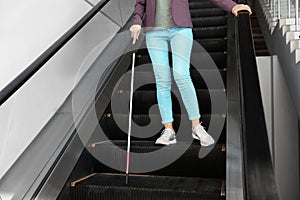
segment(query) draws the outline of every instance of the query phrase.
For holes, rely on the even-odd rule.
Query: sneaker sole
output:
[[[207,147],[212,145],[216,142],[214,142],[208,144],[204,144],[200,141],[201,146]]]
[[[197,140],[200,140],[200,138],[196,135],[193,133],[192,132],[192,137]]]
[[[175,139],[173,140],[172,140],[168,142],[164,143],[166,142],[155,142],[155,144],[167,145],[176,144],[177,142],[177,140]]]

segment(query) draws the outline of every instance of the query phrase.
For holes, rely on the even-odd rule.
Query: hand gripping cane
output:
[[[130,148],[131,130],[131,125],[132,119],[131,121],[132,115],[132,109],[133,91],[134,75],[135,57],[135,53],[136,49],[135,48],[135,44],[133,44],[133,49],[132,62],[131,79],[130,99],[129,117],[128,134],[127,148],[126,165],[126,186],[128,183],[129,172],[130,160]]]

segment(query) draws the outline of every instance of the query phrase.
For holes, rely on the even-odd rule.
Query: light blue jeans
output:
[[[171,94],[171,76],[168,53],[168,41],[170,43],[172,54],[173,76],[179,90],[190,120],[200,119],[200,115],[196,93],[190,75],[190,59],[193,42],[193,34],[191,28],[173,27],[170,28],[150,31],[146,33],[146,45],[152,62],[156,83],[158,104],[163,124],[173,122]]]

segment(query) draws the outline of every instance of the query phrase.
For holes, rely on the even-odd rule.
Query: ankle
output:
[[[201,124],[200,120],[198,119],[194,120],[192,120],[192,128],[196,127],[197,125]]]
[[[167,129],[168,128],[174,131],[173,124],[171,123],[166,123],[168,124],[164,124],[164,128]]]

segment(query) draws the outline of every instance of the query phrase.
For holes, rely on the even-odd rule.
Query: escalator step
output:
[[[227,39],[225,38],[211,38],[207,39],[196,39],[197,42],[208,52],[219,52],[221,51],[226,52],[227,50]]]
[[[190,72],[192,79],[193,82],[196,89],[205,89],[209,87],[209,89],[213,90],[214,89],[224,89],[226,81],[226,69],[216,70],[201,70],[200,73],[194,69],[193,68]],[[212,84],[206,83],[206,80],[216,80],[218,79],[222,79],[224,85],[216,84]],[[202,65],[205,65],[205,62],[203,62]],[[210,85],[207,85],[208,84]]]
[[[99,123],[102,129],[106,135],[108,139],[113,140],[126,140],[127,138],[128,118],[128,114],[115,114],[107,113],[102,116]],[[161,122],[161,118],[159,114],[153,114],[149,115],[133,115],[132,118],[135,123],[141,127],[149,125],[151,122],[151,126],[158,127],[157,133],[153,132],[152,136],[148,137],[149,138],[144,138],[143,132],[140,131],[140,127],[136,128],[133,125],[132,130],[133,135],[137,135],[139,137],[132,137],[132,141],[141,140],[154,141],[157,139],[161,132],[162,126]],[[202,123],[204,127],[208,128],[208,126],[212,120],[217,124],[223,124],[226,119],[226,115],[208,115],[202,114],[201,117]],[[180,125],[180,120],[188,120],[187,115],[181,114],[174,114],[174,129],[177,130]],[[221,134],[222,142],[226,139],[224,138],[226,130],[224,128],[222,133],[210,133],[215,139]],[[117,124],[114,118],[116,118],[119,120]],[[118,126],[124,127],[124,132],[122,129]]]
[[[198,157],[199,150],[203,147],[200,146],[199,141],[195,141],[187,148],[188,143],[178,141],[177,144],[163,147],[166,151],[163,153],[170,158],[174,153],[179,151],[184,153],[171,164],[161,169],[152,172],[148,172],[147,175],[156,175],[179,176],[211,178],[216,178],[225,179],[225,163],[226,155],[223,144],[216,144],[209,154],[203,158]],[[126,162],[126,158],[127,140],[120,141],[114,140],[112,141],[106,141],[91,143],[89,150],[95,157],[101,156],[105,151],[105,155],[112,158],[111,164],[117,169],[123,169]],[[155,145],[153,141],[132,141],[130,151],[141,155],[156,151],[158,152],[162,147],[161,145]],[[95,172],[115,172],[117,170],[109,169],[99,162],[95,160],[94,167]],[[141,165],[140,160],[131,159],[131,169],[134,169]],[[202,171],[199,171],[200,167]],[[121,149],[125,151],[120,151]]]
[[[226,64],[227,60],[227,56],[225,52],[226,51],[222,51],[223,49],[227,49],[226,47],[221,49],[222,52],[215,51],[214,53],[213,51],[209,52],[209,55],[214,62],[217,68],[219,68],[221,72],[222,71],[226,72],[226,69],[224,68],[227,68]],[[210,69],[211,66],[205,64],[205,60],[202,59],[201,64],[199,62],[199,66],[204,69]],[[208,42],[214,42],[209,40],[209,38],[207,41],[199,40],[197,41],[203,46],[201,47],[205,48],[205,45],[209,45]],[[212,48],[210,48],[206,46],[206,51],[211,50],[215,50]],[[218,42],[222,43],[226,43],[226,40],[225,42],[223,38],[222,40]],[[215,42],[217,42],[216,40]]]
[[[209,27],[205,26],[207,27],[197,27],[193,28],[194,39],[209,38],[215,38],[226,37],[227,35],[227,26],[215,26]]]
[[[207,17],[198,17],[192,18],[193,26],[195,27],[199,27],[208,26],[206,27],[213,26],[225,26],[227,23],[227,17],[225,16],[209,16]]]
[[[192,18],[199,17],[217,16],[225,16],[227,13],[223,10],[219,8],[217,8],[213,7],[215,8],[210,8],[194,9],[190,10],[191,16]]]
[[[181,177],[156,176],[140,175],[130,175],[129,180],[129,184],[125,186],[125,176],[122,174],[96,174],[78,183],[73,187],[71,187],[72,196],[74,200],[95,200],[97,199],[106,200],[170,200],[184,199],[186,200],[218,200],[223,198],[220,196],[222,180],[216,179],[191,178]]]
[[[210,1],[191,1],[190,0],[189,5],[190,10],[202,8],[216,8],[215,4],[214,6]]]

